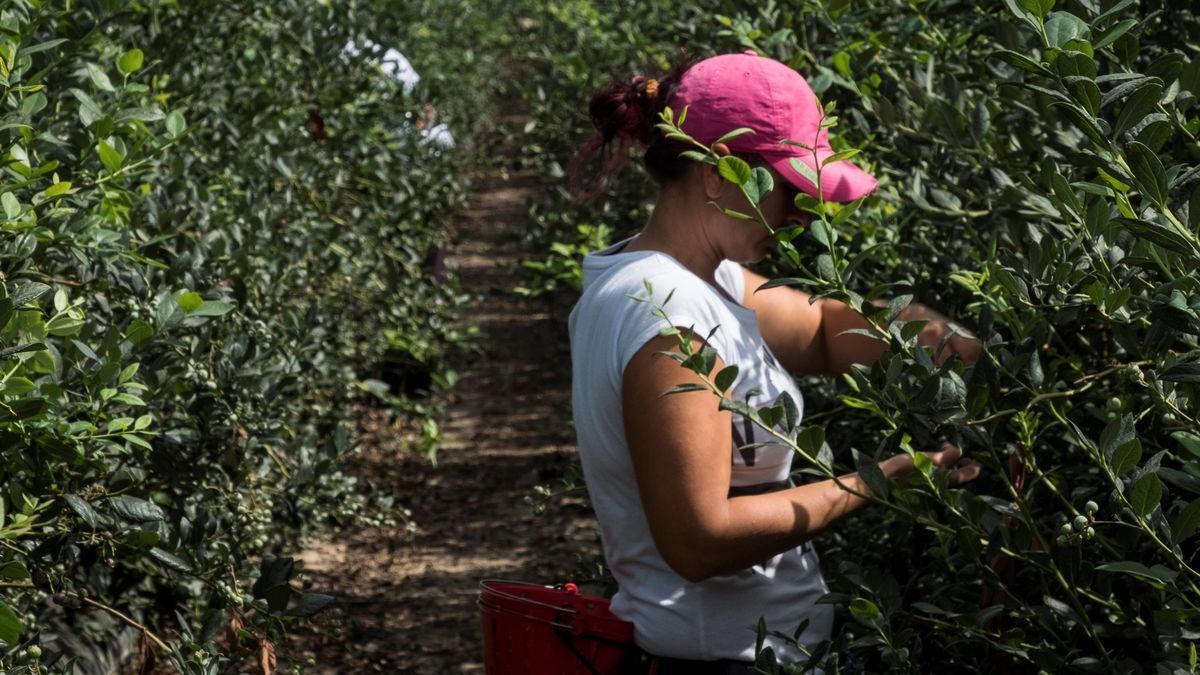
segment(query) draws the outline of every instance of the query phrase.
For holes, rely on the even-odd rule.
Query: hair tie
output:
[[[648,99],[652,100],[657,97],[659,86],[659,82],[655,79],[648,79],[645,85],[645,92]]]

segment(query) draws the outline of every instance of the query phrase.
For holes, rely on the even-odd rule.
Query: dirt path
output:
[[[483,671],[476,601],[480,579],[503,578],[551,583],[578,577],[579,558],[598,554],[593,516],[579,493],[553,497],[546,513],[538,517],[526,502],[536,484],[555,484],[574,457],[574,435],[569,423],[569,352],[562,308],[552,312],[545,301],[520,298],[509,290],[520,283],[520,233],[528,198],[540,186],[533,176],[496,173],[478,180],[471,202],[457,221],[449,258],[467,291],[479,296],[465,320],[481,327],[485,355],[463,374],[448,402],[450,414],[436,468],[420,457],[404,454],[388,426],[368,419],[367,444],[356,471],[411,510],[415,531],[373,529],[345,533],[314,542],[301,556],[313,589],[338,595],[340,605],[323,615],[320,629],[306,629],[291,641],[294,657],[315,659],[314,673],[451,673]]]

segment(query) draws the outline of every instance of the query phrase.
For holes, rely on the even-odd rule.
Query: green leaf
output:
[[[1200,530],[1200,499],[1193,501],[1183,508],[1177,516],[1171,526],[1172,538],[1175,544],[1180,544]]]
[[[1135,181],[1143,193],[1156,204],[1161,206],[1165,204],[1168,186],[1163,166],[1156,153],[1142,143],[1134,141],[1128,144],[1126,152]]]
[[[1095,569],[1099,571],[1118,572],[1129,574],[1147,580],[1158,583],[1171,583],[1178,576],[1178,572],[1157,564],[1150,568],[1140,563],[1132,561],[1122,561],[1098,565]]]
[[[168,568],[182,572],[191,572],[192,568],[190,564],[177,556],[159,547],[154,547],[148,550],[149,555],[161,563]]]
[[[111,498],[108,502],[109,508],[115,513],[124,519],[139,522],[153,522],[165,520],[165,514],[158,505],[146,500],[127,495],[121,495]]]
[[[870,456],[852,448],[852,454],[858,474],[868,486],[873,494],[881,498],[887,497],[890,493],[890,486],[877,461]]]
[[[3,394],[7,396],[21,396],[35,390],[36,386],[32,381],[27,378],[18,376],[13,376],[3,383],[2,388]]]
[[[1033,60],[1023,54],[1013,51],[1005,49],[1001,49],[993,52],[992,56],[1024,71],[1053,78],[1055,74],[1040,63]]]
[[[15,647],[19,643],[24,630],[24,626],[21,620],[3,600],[0,600],[0,641],[11,647]]]
[[[115,122],[119,124],[130,121],[153,122],[163,120],[165,116],[161,109],[155,106],[141,106],[120,110],[115,117]]]
[[[737,365],[730,365],[723,368],[714,378],[714,382],[719,390],[723,392],[727,391],[733,384],[737,377],[739,369]]]
[[[1075,101],[1079,103],[1092,117],[1096,116],[1100,109],[1101,93],[1099,88],[1093,79],[1081,76],[1072,76],[1064,79]]]
[[[718,160],[718,171],[721,176],[727,180],[737,185],[742,186],[753,180],[753,171],[747,162],[735,156],[730,155],[722,157]]]
[[[224,301],[205,301],[189,312],[193,316],[222,316],[234,310],[237,306],[233,303]]]
[[[716,140],[712,145],[727,143],[732,140],[746,134],[754,134],[756,130],[746,127],[739,127],[725,134]]]
[[[1138,89],[1128,97],[1117,118],[1114,128],[1114,137],[1119,139],[1126,131],[1134,127],[1156,108],[1161,99],[1163,87],[1161,80],[1155,78],[1150,83]]]
[[[1136,94],[1145,88],[1157,86],[1161,92],[1162,81],[1157,78],[1135,75],[1133,77],[1122,81],[1104,94],[1101,99],[1101,108],[1105,108],[1117,101]]]
[[[1181,445],[1183,450],[1191,454],[1195,460],[1200,460],[1200,437],[1185,431],[1178,431],[1173,433],[1171,437]]]
[[[838,51],[833,56],[831,60],[836,70],[847,78],[853,78],[853,73],[851,67],[851,59],[849,54],[844,51]]]
[[[753,179],[742,186],[751,202],[758,205],[764,197],[769,194],[774,187],[774,182],[771,173],[766,169],[762,167],[755,167],[753,170]]]
[[[707,154],[694,150],[688,150],[680,153],[680,157],[693,161],[708,164],[715,164],[716,162],[712,157]]]
[[[1061,48],[1069,41],[1086,36],[1090,31],[1088,24],[1078,17],[1067,12],[1059,11],[1051,14],[1045,25],[1045,32],[1050,47]]]
[[[1137,2],[1137,0],[1121,0],[1095,18],[1093,23],[1097,25],[1104,23],[1109,19],[1115,16]]]
[[[44,398],[28,398],[0,403],[0,422],[9,422],[36,417],[46,410],[47,404]]]
[[[114,92],[115,90],[109,78],[105,72],[95,64],[87,63],[85,66],[86,71],[93,84],[100,90],[108,92]]]
[[[1111,460],[1117,448],[1136,439],[1136,430],[1134,424],[1134,417],[1130,414],[1126,414],[1111,421],[1102,432],[1099,442],[1098,448],[1105,459]]]
[[[1115,24],[1107,29],[1098,37],[1093,46],[1096,51],[1106,47],[1114,42],[1131,29],[1140,23],[1135,19],[1125,19]]]
[[[64,38],[59,38],[27,46],[22,45],[17,56],[25,56],[49,50],[70,41]]]
[[[1020,0],[1021,6],[1035,13],[1040,18],[1045,17],[1056,4],[1055,0]]]
[[[809,231],[814,240],[815,240],[827,249],[832,247],[835,237],[825,221],[818,219],[814,219],[810,224]]]
[[[128,75],[142,68],[144,57],[142,50],[135,48],[123,53],[119,58],[117,64],[119,71],[124,75]]]
[[[183,113],[179,110],[173,110],[165,117],[165,124],[168,134],[173,138],[180,136],[186,128],[186,123]]]
[[[68,314],[61,314],[52,318],[46,322],[45,327],[48,334],[56,336],[70,336],[78,334],[85,324],[84,320],[72,317]]]
[[[63,195],[72,191],[72,183],[68,181],[60,181],[51,185],[40,193],[47,199]]]
[[[186,312],[190,313],[198,309],[204,302],[202,296],[198,293],[194,291],[189,291],[179,294],[176,298],[178,305]]]
[[[6,217],[10,220],[16,219],[21,213],[22,209],[19,200],[14,196],[12,192],[5,192],[0,195],[0,203],[3,207]]]
[[[1171,228],[1143,220],[1131,218],[1113,218],[1111,222],[1116,223],[1139,238],[1150,241],[1169,250],[1186,254],[1192,252],[1192,244]]]
[[[136,374],[140,367],[140,363],[133,363],[123,368],[118,378],[118,384],[124,384],[133,378],[134,375]]]
[[[1152,472],[1143,476],[1130,487],[1128,498],[1134,511],[1138,516],[1145,517],[1157,507],[1161,499],[1161,485],[1157,475]]]
[[[5,562],[0,563],[0,579],[12,581],[20,581],[30,578],[29,571],[23,563],[17,560],[10,560]]]
[[[1053,101],[1050,106],[1064,113],[1093,143],[1102,148],[1107,147],[1108,142],[1097,123],[1087,111],[1073,102]]]
[[[692,383],[685,383],[672,387],[660,394],[660,397],[664,397],[669,395],[699,391],[708,391],[708,387],[704,384]]]
[[[126,336],[133,344],[140,344],[152,338],[155,334],[155,330],[152,325],[140,319],[135,319],[129,325],[126,331]]]
[[[289,610],[286,614],[288,615],[302,618],[311,616],[320,611],[333,602],[335,598],[329,595],[317,593],[303,593],[295,607]]]
[[[293,575],[295,563],[294,559],[286,556],[278,557],[272,554],[265,554],[260,564],[260,576],[252,586],[252,595],[257,598],[265,598],[267,592],[274,588],[287,584]]]
[[[818,176],[815,170],[799,158],[792,158],[788,161],[792,168],[814,186],[818,185]]]
[[[982,141],[986,136],[990,128],[990,113],[985,101],[982,97],[972,109],[971,118],[971,128],[972,134],[976,140]]]
[[[121,167],[123,160],[120,154],[108,143],[104,140],[100,140],[97,147],[99,156],[101,161],[109,171],[114,173],[118,171]]]
[[[850,148],[850,149],[839,151],[821,160],[821,167],[848,160],[857,155],[861,151],[857,148]]]
[[[1114,474],[1118,476],[1125,474],[1136,466],[1140,462],[1143,452],[1141,443],[1138,439],[1135,439],[1122,445],[1115,450],[1112,457],[1112,469]]]
[[[873,625],[881,618],[881,613],[878,607],[870,600],[863,598],[856,598],[850,602],[849,609],[854,618],[860,622],[867,625]]]

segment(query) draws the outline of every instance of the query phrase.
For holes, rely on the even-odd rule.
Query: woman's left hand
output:
[[[936,355],[935,363],[940,366],[952,355],[956,355],[968,364],[974,363],[982,353],[983,345],[980,340],[956,322],[957,331],[952,330],[949,324],[951,320],[939,313],[919,303],[912,303],[902,312],[898,318],[905,321],[920,320],[928,320],[929,322],[918,336],[918,344],[936,349],[946,337],[950,336],[945,349]]]

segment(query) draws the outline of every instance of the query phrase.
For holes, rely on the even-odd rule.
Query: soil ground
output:
[[[457,220],[447,263],[456,271],[465,290],[477,297],[463,321],[481,328],[484,353],[466,370],[445,401],[449,414],[436,464],[401,449],[398,434],[380,413],[365,419],[366,443],[354,471],[411,510],[411,527],[344,532],[315,541],[300,555],[312,589],[336,595],[340,601],[314,625],[292,638],[287,661],[313,659],[312,673],[483,673],[481,635],[476,603],[481,579],[496,578],[552,583],[576,579],[599,551],[594,518],[581,491],[569,491],[549,497],[545,513],[537,516],[526,498],[535,497],[536,484],[560,490],[560,478],[575,460],[569,403],[569,348],[565,324],[566,308],[541,299],[522,298],[511,291],[521,280],[521,233],[529,199],[539,185],[535,177],[498,170],[477,180],[471,200]]]

